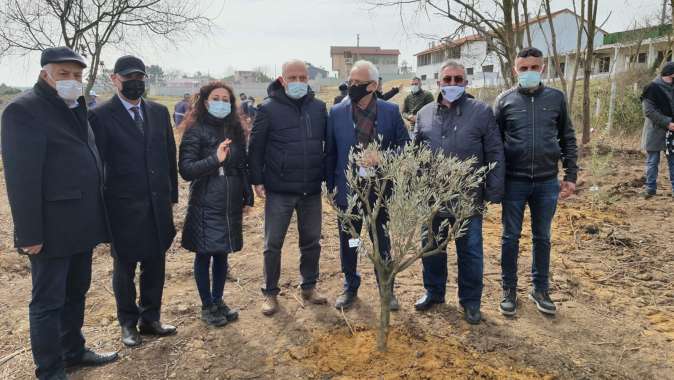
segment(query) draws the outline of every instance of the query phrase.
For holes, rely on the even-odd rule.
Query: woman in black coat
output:
[[[179,153],[179,173],[187,181],[191,181],[189,203],[182,236],[182,247],[195,253],[194,274],[202,304],[202,319],[211,325],[222,326],[238,317],[238,312],[229,309],[222,299],[227,271],[228,254],[241,250],[243,245],[242,228],[242,216],[253,204],[253,193],[248,179],[246,149],[244,134],[237,114],[233,90],[224,83],[215,81],[203,86],[195,101],[194,109],[181,141]],[[212,260],[212,280],[209,275]]]

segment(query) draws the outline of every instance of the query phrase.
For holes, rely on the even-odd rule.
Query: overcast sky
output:
[[[226,0],[220,11],[219,2],[215,2],[215,12],[219,12],[213,34],[207,37],[199,36],[176,46],[144,44],[149,46],[133,49],[109,49],[103,56],[109,67],[121,53],[136,54],[148,64],[159,64],[165,69],[178,69],[188,72],[202,71],[220,78],[233,68],[244,70],[262,66],[271,75],[280,73],[280,65],[289,58],[299,58],[330,70],[331,66],[329,51],[331,45],[356,45],[356,35],[360,34],[360,46],[380,46],[401,51],[400,62],[405,60],[411,64],[416,64],[413,54],[426,48],[430,41],[418,35],[448,35],[454,27],[446,18],[433,15],[421,16],[415,13],[412,7],[405,8],[402,14],[398,8],[372,8],[365,0]],[[662,0],[604,0],[599,3],[598,19],[603,20],[611,14],[603,28],[609,32],[627,29],[636,21],[658,14]],[[18,86],[28,86],[34,82],[39,70],[39,53],[22,58],[12,57],[0,59],[0,82]],[[572,7],[570,0],[552,0],[553,10]]]

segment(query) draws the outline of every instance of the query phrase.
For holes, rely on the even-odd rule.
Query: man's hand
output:
[[[23,253],[30,255],[36,255],[41,252],[42,248],[43,248],[43,244],[40,244],[36,245],[18,248]]]
[[[255,185],[254,188],[255,192],[258,197],[265,198],[266,196],[266,192],[264,186],[265,185]]]
[[[671,131],[674,131],[674,122],[672,122],[668,124],[667,129]]]
[[[573,182],[566,181],[562,181],[561,184],[560,199],[565,199],[574,194],[576,188],[576,184]]]
[[[244,206],[243,209],[243,215],[247,215],[251,212],[252,208],[251,206]]]
[[[416,116],[414,115],[410,115],[408,118],[408,119],[412,124],[416,123]]]

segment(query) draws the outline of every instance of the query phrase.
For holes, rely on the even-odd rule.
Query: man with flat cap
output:
[[[37,82],[31,90],[25,92],[10,103],[2,114],[2,152],[7,189],[14,225],[14,243],[19,252],[27,256],[31,263],[32,295],[29,310],[31,349],[36,367],[36,376],[40,379],[66,379],[65,367],[87,365],[99,365],[114,361],[117,357],[117,353],[96,353],[85,347],[85,340],[81,330],[84,318],[85,299],[91,280],[92,249],[100,243],[109,241],[102,194],[102,168],[92,132],[87,121],[87,110],[82,91],[82,76],[86,63],[80,55],[66,47],[44,49],[41,58],[42,69]]]
[[[92,125],[105,170],[105,188],[104,195],[110,223],[114,262],[113,273],[113,287],[117,304],[117,314],[122,332],[122,342],[128,346],[138,346],[141,342],[140,334],[160,336],[173,335],[177,328],[160,322],[160,311],[165,275],[165,254],[171,245],[175,235],[172,207],[178,199],[176,149],[169,111],[165,106],[143,99],[145,88],[145,65],[139,58],[132,56],[123,56],[116,61],[111,79],[117,94],[91,111],[89,119]],[[138,304],[134,279],[139,262],[140,266],[140,295]]]

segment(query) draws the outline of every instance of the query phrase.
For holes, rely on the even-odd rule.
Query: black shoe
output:
[[[225,303],[220,300],[220,301],[216,302],[217,309],[220,316],[224,317],[227,321],[227,322],[231,322],[237,320],[239,315],[238,309],[230,309]]]
[[[424,311],[430,309],[434,305],[438,304],[442,304],[445,302],[444,298],[438,297],[440,296],[435,296],[427,292],[419,299],[417,301],[414,306],[417,311]]]
[[[389,305],[389,310],[392,311],[398,311],[400,308],[400,306],[396,296],[394,295],[396,294],[392,294],[391,299]]]
[[[228,321],[225,317],[221,315],[218,309],[218,306],[213,304],[208,306],[202,306],[201,313],[201,319],[211,326],[220,327],[226,325]]]
[[[508,316],[513,316],[516,314],[517,304],[517,295],[516,288],[507,288],[503,290],[503,298],[499,306],[499,311],[500,309],[501,314]]]
[[[97,353],[89,349],[85,349],[85,350],[81,357],[77,360],[72,360],[74,361],[66,360],[64,364],[66,368],[78,367],[91,366],[99,366],[107,364],[113,362],[117,360],[118,356],[117,352],[113,352]]]
[[[343,293],[338,296],[335,303],[335,307],[338,309],[345,309],[345,310],[351,307],[355,301],[357,297],[356,293],[351,292],[347,291],[344,291]]]
[[[556,315],[556,307],[554,303],[551,299],[549,295],[548,291],[539,291],[534,289],[529,293],[529,297],[536,305],[537,309],[541,312],[545,314],[552,315]]]
[[[176,333],[176,327],[168,324],[163,324],[159,321],[155,321],[153,322],[139,322],[139,328],[140,334],[145,335],[163,336],[167,336],[172,335]]]
[[[68,378],[65,372],[61,372],[61,373],[47,377],[46,380],[68,380]]]
[[[476,325],[480,323],[482,318],[481,316],[480,307],[478,306],[465,306],[463,307],[464,311],[464,319],[470,324]]]
[[[122,326],[122,343],[128,347],[134,347],[140,345],[142,341],[141,337],[136,327],[137,326],[126,327],[128,326]]]

